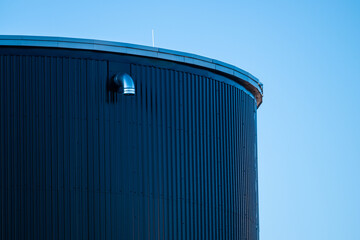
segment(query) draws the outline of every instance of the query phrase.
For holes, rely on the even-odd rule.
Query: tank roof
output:
[[[34,36],[9,35],[0,35],[0,46],[38,47],[75,49],[117,53],[141,56],[165,60],[188,64],[208,69],[232,76],[248,89],[255,97],[257,102],[258,108],[262,102],[263,92],[263,85],[258,79],[249,73],[235,66],[213,59],[194,54],[177,51],[154,47],[118,42],[87,39],[56,37]]]

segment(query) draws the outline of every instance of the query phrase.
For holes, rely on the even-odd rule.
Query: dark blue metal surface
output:
[[[228,76],[183,64],[141,57],[88,51],[44,48],[0,47],[0,239],[250,239],[258,239],[257,160],[256,137],[256,102],[252,94]],[[112,76],[119,72],[128,73],[134,80],[137,93],[131,97],[107,91],[107,83]]]
[[[255,77],[249,73],[235,66],[213,59],[194,54],[166,49],[152,47],[127,43],[106,41],[89,39],[70,38],[58,37],[31,36],[21,35],[0,35],[0,46],[10,46],[58,48],[90,50],[96,52],[107,52],[145,57],[150,57],[154,59],[159,59],[186,64],[190,64],[199,68],[205,68],[211,71],[215,70],[220,73],[228,75],[247,88],[255,97],[259,107],[262,101],[263,89],[261,82]]]

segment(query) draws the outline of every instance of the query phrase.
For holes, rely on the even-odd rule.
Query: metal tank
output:
[[[0,36],[0,239],[198,239],[241,239],[254,240],[259,238],[256,113],[262,101],[262,85],[255,77],[237,67],[215,60],[191,54],[163,49],[115,42],[66,38],[19,36]]]

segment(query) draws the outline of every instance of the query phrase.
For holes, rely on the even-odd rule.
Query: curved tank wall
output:
[[[41,45],[33,43],[23,46],[18,38],[1,42],[0,36],[0,180],[0,239],[250,239],[258,239],[257,160],[256,120],[257,104],[261,104],[252,81],[199,64],[195,61],[190,63],[150,56],[143,52],[137,54],[101,51],[83,47],[48,46],[45,40]],[[134,79],[136,95],[125,95],[111,91],[108,83],[116,73],[127,73]]]

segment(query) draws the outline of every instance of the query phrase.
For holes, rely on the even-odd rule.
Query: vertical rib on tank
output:
[[[2,46],[0,38],[0,239],[149,239],[258,239],[257,160],[256,118],[257,102],[252,92],[240,84],[231,76],[197,66],[172,61],[118,53],[87,50],[40,47]],[[117,74],[128,74],[134,80],[136,95],[124,95],[109,88],[109,82]]]

